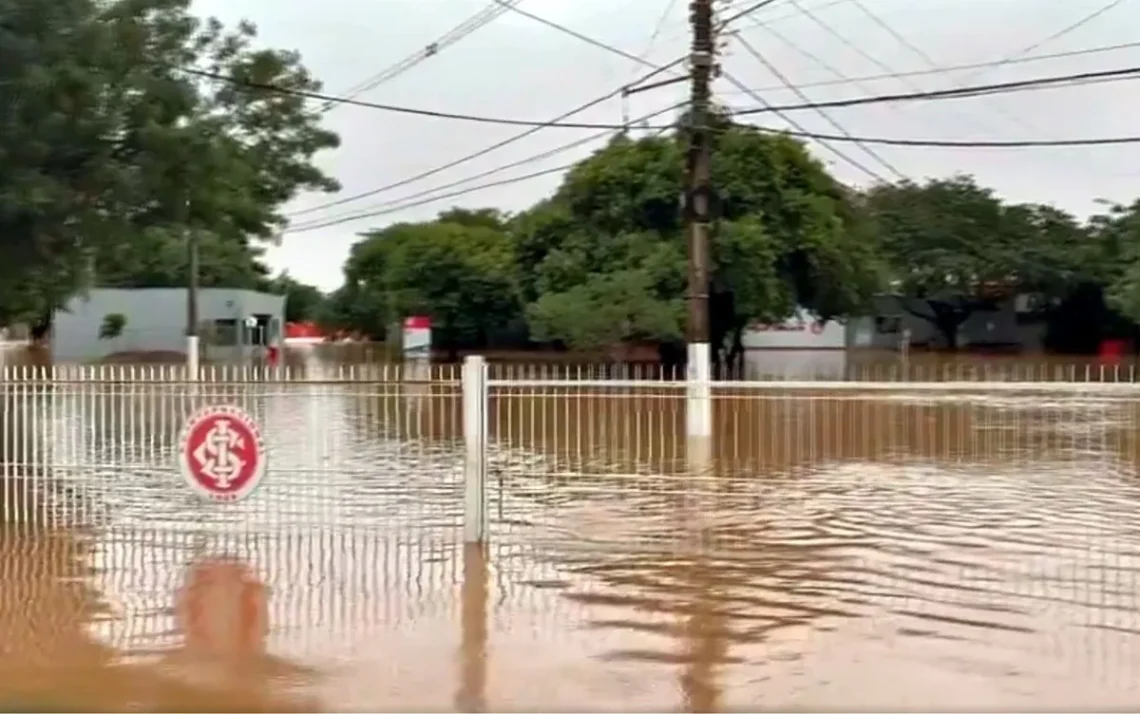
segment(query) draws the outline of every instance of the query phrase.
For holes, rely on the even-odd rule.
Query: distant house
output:
[[[959,327],[957,337],[958,347],[962,349],[991,347],[1027,351],[1037,351],[1043,348],[1046,326],[1030,296],[1021,294],[994,300],[991,309],[974,310]],[[897,348],[905,331],[909,331],[909,344],[918,347],[943,348],[947,346],[944,337],[933,322],[920,316],[930,314],[927,303],[922,300],[886,295],[874,299],[875,317],[864,320],[862,330],[863,346],[885,349]]]
[[[186,338],[187,291],[183,288],[146,288],[142,289],[94,289],[83,295],[75,297],[52,315],[51,354],[55,363],[96,361],[117,355],[185,356]],[[281,340],[285,296],[238,289],[208,288],[198,290],[199,332],[203,358],[226,363],[247,361]],[[114,336],[100,336],[109,317],[122,316],[122,329]]]
[[[889,295],[875,297],[871,316],[821,322],[810,312],[801,308],[791,317],[779,323],[754,323],[745,331],[742,341],[746,350],[843,350],[851,348],[897,349],[907,332],[911,346],[944,347],[944,338],[933,322],[920,316],[929,313],[926,301]],[[1041,349],[1045,330],[1043,322],[1035,317],[1037,313],[1029,295],[1016,295],[995,300],[993,309],[973,311],[958,329],[958,344],[960,348],[1001,347],[1032,351]]]

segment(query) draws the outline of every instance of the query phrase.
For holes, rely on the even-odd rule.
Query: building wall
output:
[[[56,362],[69,362],[97,360],[112,354],[124,352],[152,352],[185,353],[186,290],[179,288],[150,288],[146,289],[94,289],[84,296],[76,296],[54,314],[51,344],[52,359]],[[283,320],[284,297],[242,290],[216,289],[203,289],[199,291],[198,310],[203,323],[212,323],[216,320],[235,320],[239,325],[249,314],[262,313],[273,315],[279,326]],[[99,339],[99,333],[106,315],[120,313],[127,320],[121,337],[109,340]],[[209,354],[211,358],[243,357],[244,349],[228,354]],[[208,336],[203,334],[203,341],[208,342]]]
[[[917,346],[942,347],[944,339],[932,322],[912,313],[927,311],[926,301],[879,295],[873,302],[874,316],[829,321],[821,326],[811,313],[801,308],[794,316],[780,323],[770,324],[755,323],[745,331],[742,340],[746,350],[839,350],[850,347],[898,350],[904,330],[910,330],[910,344]],[[1012,298],[999,304],[996,310],[975,312],[961,325],[958,335],[960,347],[991,345],[1016,345],[1022,349],[1035,351],[1043,348],[1045,326],[1043,322],[1024,324],[1018,320],[1018,300]]]
[[[973,312],[959,328],[958,339],[960,347],[995,345],[1015,345],[1022,349],[1034,351],[1043,348],[1045,326],[1043,322],[1023,324],[1018,319],[1019,302],[1015,297],[998,303],[996,310]],[[945,347],[944,338],[931,321],[922,318],[910,312],[929,313],[925,301],[887,296],[875,298],[875,316],[869,326],[871,334],[871,347],[895,349],[899,344],[904,329],[910,330],[910,344],[918,346]]]
[[[844,349],[847,345],[847,327],[843,322],[832,320],[821,324],[813,314],[801,308],[792,317],[777,323],[754,323],[745,330],[742,336],[742,344],[746,350],[765,349],[797,350],[808,349]]]

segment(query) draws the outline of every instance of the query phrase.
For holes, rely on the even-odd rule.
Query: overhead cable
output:
[[[508,170],[540,161],[613,135],[613,131],[604,131],[590,135],[531,156],[494,167],[473,175],[380,204],[363,210],[366,217],[373,215],[369,211],[383,209],[419,199],[431,194],[461,186]],[[636,129],[645,122],[661,115],[687,107],[688,101],[646,114],[631,121],[630,126]],[[340,219],[353,220],[358,213],[311,220],[289,228],[290,232],[307,229],[318,223],[325,225],[327,221]]]
[[[811,101],[802,90],[797,87],[772,63],[754,48],[740,35],[736,34],[735,39],[755,60],[761,64],[788,88],[794,92],[804,103]],[[857,143],[860,149],[898,178],[903,179],[907,178],[895,165],[884,158],[875,150]],[[879,181],[886,181],[883,177],[854,160],[844,153],[826,145],[826,140],[819,140],[827,148],[864,173]],[[828,112],[822,108],[816,111],[821,117],[844,135],[850,138],[851,134]],[[804,129],[784,114],[780,113],[781,118],[802,132]],[[726,75],[728,80],[739,87],[739,83],[733,77]],[[751,95],[756,99],[760,99],[759,95]]]
[[[837,86],[855,86],[859,84],[892,79],[948,74],[970,70],[983,70],[1011,64],[1031,63],[1140,48],[1140,42],[1131,42],[1093,47],[1069,51],[1025,56],[1011,60],[1007,58],[983,62],[954,65],[942,65],[923,70],[884,73],[802,83],[795,85],[801,89],[807,89]],[[760,87],[750,87],[750,91],[757,92],[786,91],[787,87],[782,84]],[[771,27],[764,27],[771,33]]]
[[[744,109],[738,111],[737,115],[749,115],[779,111],[796,111],[855,106],[893,102],[937,100],[986,96],[1076,84],[1089,84],[1140,78],[1140,67],[1128,67],[1118,69],[1049,76],[1023,80],[959,87],[949,89],[890,94],[844,99]]]
[[[436,56],[443,50],[465,38],[507,12],[515,5],[524,0],[495,0],[490,5],[464,21],[418,51],[355,85],[342,94],[343,98],[353,99],[398,77],[428,59]],[[321,107],[321,112],[327,112],[340,104],[333,102],[328,102]]]

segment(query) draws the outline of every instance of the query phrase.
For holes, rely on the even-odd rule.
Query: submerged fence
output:
[[[463,367],[439,366],[417,379],[386,365],[262,370],[203,367],[193,378],[181,367],[0,368],[0,461],[3,471],[0,517],[7,529],[0,545],[0,619],[21,639],[44,638],[26,623],[87,623],[82,597],[62,587],[95,571],[114,612],[95,624],[100,638],[131,649],[164,648],[176,637],[170,600],[190,565],[225,553],[249,561],[273,592],[268,618],[294,627],[279,650],[305,660],[323,648],[460,610],[463,621],[485,621],[488,598],[544,613],[561,628],[600,602],[635,623],[705,609],[737,628],[734,643],[769,624],[759,615],[733,625],[733,610],[762,595],[798,612],[897,610],[916,621],[973,622],[972,603],[983,597],[1000,632],[988,646],[1022,647],[1044,612],[1114,633],[1137,627],[1140,530],[1133,525],[1140,500],[1140,385],[1131,366],[879,367],[850,371],[841,379],[806,379],[777,374],[707,384],[713,434],[695,461],[685,412],[703,395],[680,375],[642,368],[498,365],[471,358]],[[236,405],[253,417],[264,441],[267,472],[256,492],[236,503],[211,503],[192,490],[179,472],[180,435],[189,414],[216,405]],[[490,570],[459,542],[491,543]],[[452,592],[460,585],[478,593],[482,613]],[[20,657],[57,657],[44,647]]]
[[[1135,468],[1139,454],[1135,430],[1140,391],[1132,366],[1023,366],[1004,369],[869,370],[845,380],[763,379],[710,382],[704,395],[685,380],[633,369],[495,365],[471,357],[463,367],[439,366],[413,380],[393,365],[270,370],[203,368],[194,380],[180,367],[3,368],[0,378],[0,461],[4,475],[0,519],[51,526],[116,524],[202,531],[239,525],[248,529],[362,527],[437,537],[483,541],[495,531],[545,523],[573,529],[575,520],[550,504],[600,500],[627,507],[631,498],[722,493],[734,482],[761,481],[841,464],[921,462],[1007,468],[1012,464],[1096,464],[1096,472]],[[268,475],[252,497],[234,504],[208,504],[191,492],[179,474],[179,435],[188,416],[204,406],[237,405],[253,417],[263,435]],[[712,413],[712,437],[694,458],[692,427],[684,417],[701,398]]]

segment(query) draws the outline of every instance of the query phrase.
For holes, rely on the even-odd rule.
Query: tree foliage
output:
[[[1087,232],[1074,217],[1048,205],[1009,204],[967,175],[932,180],[920,184],[910,181],[875,186],[862,197],[887,268],[891,291],[907,300],[900,301],[905,309],[937,326],[950,348],[956,346],[958,330],[971,314],[1021,292],[1058,296],[1097,271]],[[924,304],[920,309],[909,305],[912,300]]]
[[[486,225],[442,220],[423,224],[398,224],[370,234],[353,247],[345,267],[346,283],[342,293],[332,298],[349,311],[345,326],[373,335],[384,335],[386,325],[410,315],[427,315],[432,317],[437,342],[444,346],[484,342],[493,331],[503,327],[517,311],[514,252],[510,236],[502,230]]]
[[[140,285],[185,284],[185,232],[195,231],[202,243],[203,283],[247,286],[265,278],[256,241],[272,237],[285,223],[278,209],[301,190],[333,190],[337,185],[311,163],[316,152],[337,145],[337,137],[319,126],[319,112],[296,96],[249,87],[270,84],[303,91],[320,89],[295,53],[256,48],[254,28],[246,22],[231,30],[191,14],[189,0],[62,0],[46,4],[22,0],[1,0],[0,5],[0,80],[6,91],[0,114],[0,257],[0,320],[28,319],[43,314],[78,291],[95,284]],[[204,78],[202,71],[231,79],[227,82]]]
[[[515,220],[521,289],[536,336],[582,346],[598,346],[629,339],[675,340],[683,333],[686,249],[681,213],[683,149],[678,137],[633,140],[622,137],[570,171],[556,195]],[[739,344],[739,335],[750,321],[785,318],[798,303],[827,317],[850,313],[866,303],[877,285],[878,269],[866,234],[844,191],[796,140],[768,135],[749,127],[729,126],[717,138],[712,172],[717,189],[712,244],[711,324],[713,344]],[[598,319],[609,313],[622,319]]]

